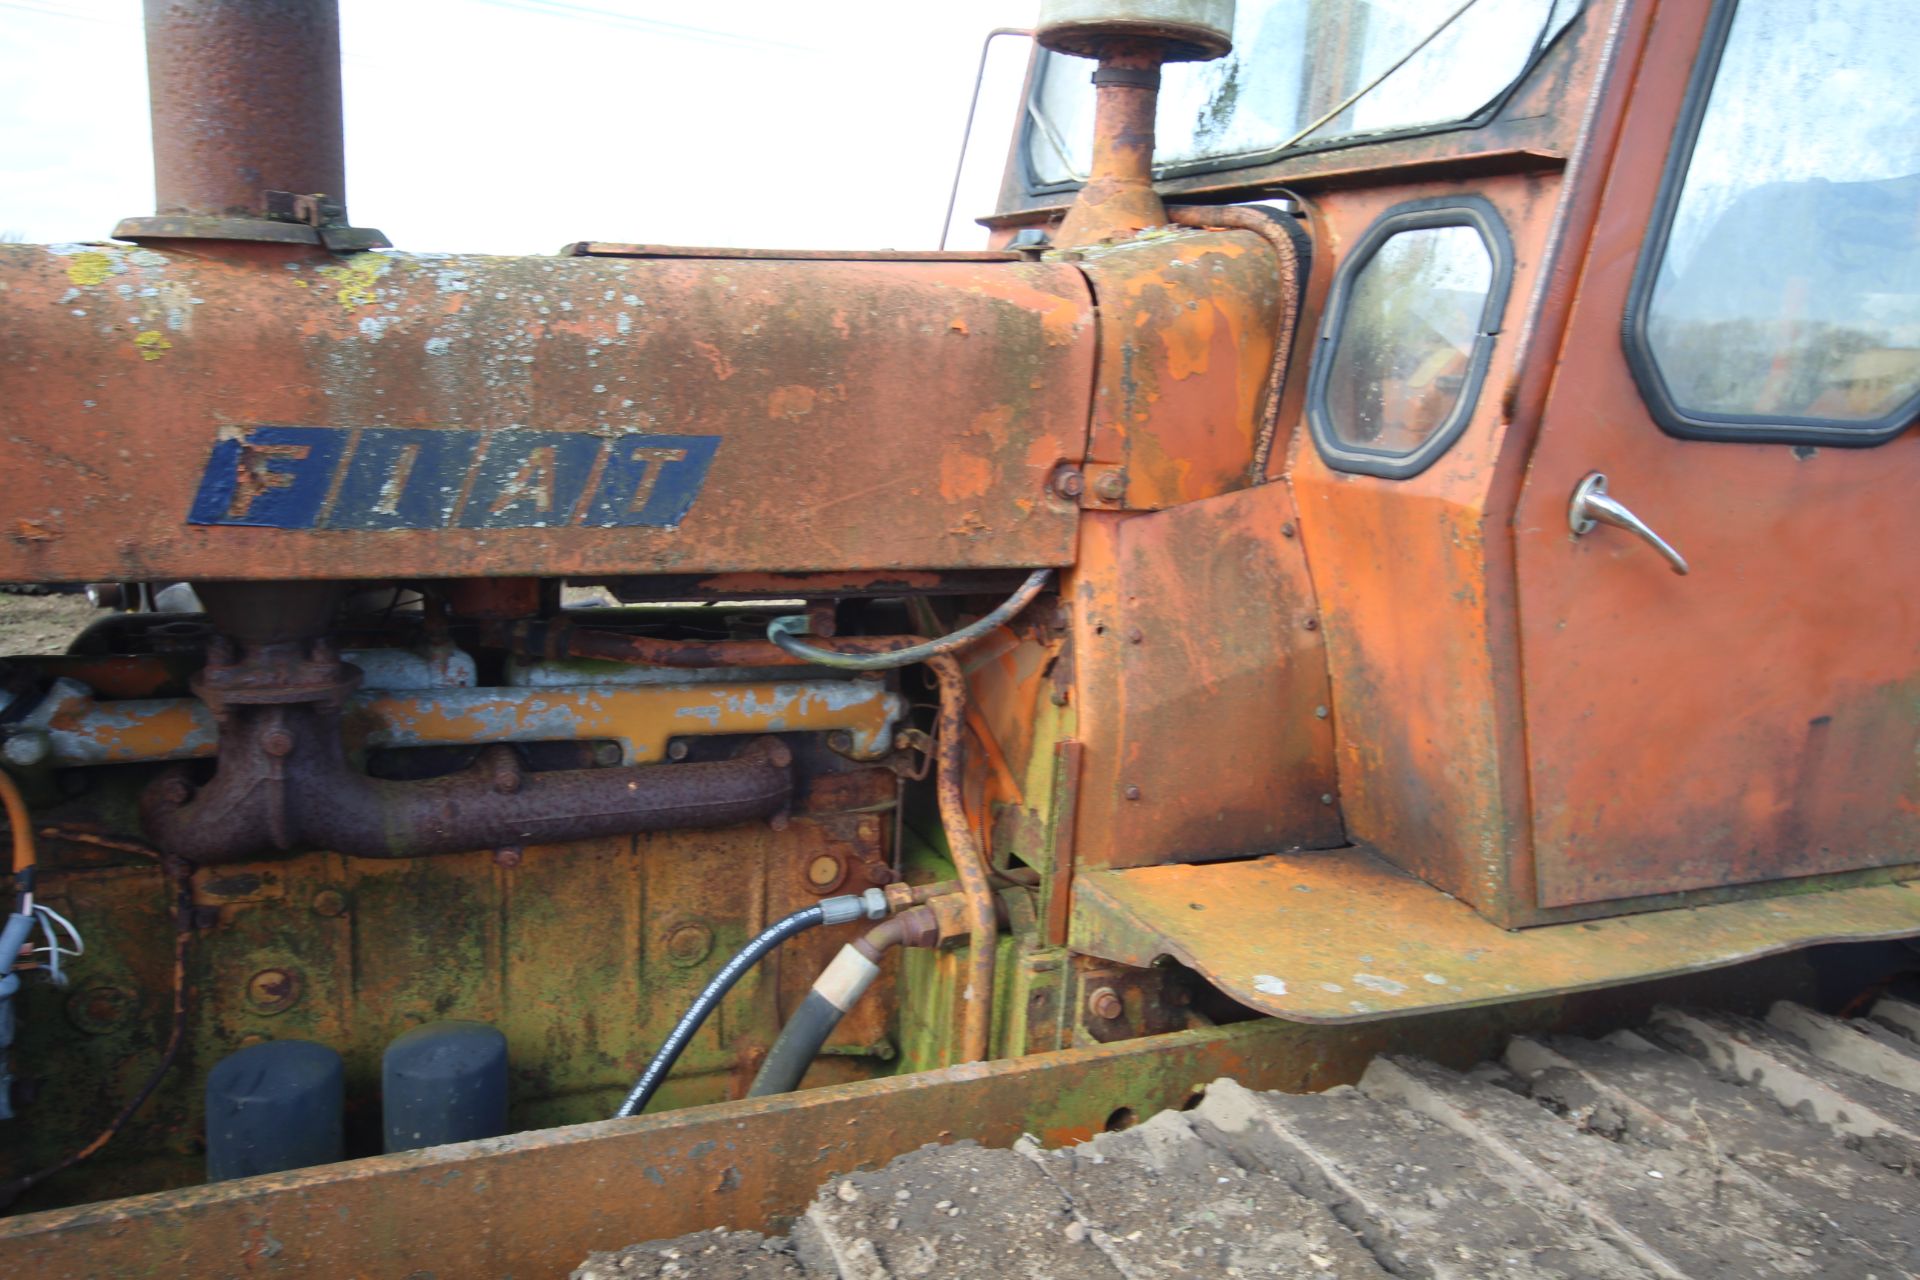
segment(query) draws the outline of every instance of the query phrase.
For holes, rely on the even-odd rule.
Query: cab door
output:
[[[1904,0],[1665,0],[1655,16],[1515,517],[1517,593],[1535,880],[1540,907],[1558,908],[1920,861],[1920,432],[1920,54],[1920,32]]]

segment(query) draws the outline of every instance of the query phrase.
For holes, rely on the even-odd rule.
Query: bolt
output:
[[[47,733],[37,729],[28,729],[16,733],[7,739],[4,749],[4,756],[7,762],[18,767],[28,768],[42,763],[51,753],[51,746]]]
[[[523,852],[520,846],[502,846],[493,851],[493,860],[496,866],[504,868],[515,868],[521,864]]]
[[[783,810],[771,816],[768,821],[769,828],[777,833],[787,829],[791,816]]]
[[[1101,987],[1091,992],[1088,1002],[1088,1011],[1093,1017],[1105,1020],[1118,1019],[1124,1013],[1124,1004],[1118,993],[1110,987]]]
[[[1076,468],[1064,465],[1055,472],[1052,483],[1055,492],[1063,498],[1078,499],[1084,491],[1085,483],[1083,474]]]
[[[1329,710],[1325,705],[1315,706],[1314,714],[1317,718],[1324,719],[1328,718],[1329,714]]]
[[[1322,805],[1332,805],[1335,801],[1335,797],[1330,793],[1323,793],[1320,798]]]
[[[665,939],[665,950],[668,961],[675,966],[684,968],[699,964],[711,951],[713,944],[713,935],[710,929],[700,923],[686,922],[677,925],[669,931]]]
[[[1126,638],[1130,644],[1138,645],[1144,642],[1144,632],[1138,627],[1129,628]]]
[[[1295,526],[1290,522],[1285,522],[1280,526],[1280,530],[1282,537],[1292,539],[1295,535]]]
[[[284,1011],[298,1001],[302,981],[296,970],[270,968],[255,973],[247,982],[246,999],[258,1012],[270,1014]]]
[[[1126,785],[1123,793],[1125,798],[1130,801],[1137,801],[1141,799],[1141,789],[1136,785]]]
[[[828,735],[827,742],[830,749],[839,754],[848,754],[853,749],[853,736],[848,730],[835,730]]]
[[[1310,632],[1317,630],[1319,624],[1317,619],[1309,617],[1302,622],[1302,628]]]
[[[193,796],[193,788],[185,778],[178,775],[171,775],[160,780],[155,789],[155,796],[162,804],[172,807],[184,806]]]
[[[1095,482],[1095,494],[1099,499],[1110,502],[1119,502],[1124,498],[1127,484],[1125,476],[1117,471],[1109,471],[1100,475]]]
[[[593,761],[597,766],[609,767],[619,765],[622,759],[622,749],[618,743],[610,742],[603,742],[595,745],[593,752]],[[681,756],[685,755],[685,749],[682,745]],[[669,755],[673,754],[670,746]]]
[[[790,765],[792,761],[792,753],[789,747],[783,742],[777,739],[769,739],[766,746],[766,758],[768,763],[778,768],[784,768]]]
[[[65,1012],[70,1022],[79,1030],[92,1034],[105,1034],[122,1025],[138,1006],[138,996],[126,988],[102,985],[74,992],[66,1001]]]
[[[865,870],[865,876],[870,883],[875,886],[884,886],[893,883],[895,879],[895,875],[891,868],[883,863],[870,863]]]
[[[689,753],[689,744],[683,740],[675,739],[668,744],[667,751],[668,758],[675,761],[685,760]]]
[[[311,904],[312,910],[320,916],[334,918],[344,915],[348,908],[347,896],[339,890],[327,889],[316,893]]]
[[[821,854],[812,859],[807,868],[807,878],[811,885],[823,890],[832,886],[841,878],[842,870],[839,860],[828,854]]]
[[[261,738],[261,748],[267,755],[275,757],[284,757],[290,754],[294,746],[294,736],[285,728],[277,727],[265,732]]]

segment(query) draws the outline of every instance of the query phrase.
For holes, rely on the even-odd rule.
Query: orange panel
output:
[[[1705,7],[1663,5],[1584,275],[1516,521],[1527,740],[1540,903],[1557,906],[1920,861],[1920,643],[1920,451],[1915,431],[1868,451],[1677,440],[1650,419],[1626,363],[1618,333]],[[1611,491],[1691,560],[1690,576],[1674,576],[1652,550],[1622,530],[1603,527],[1576,541],[1569,533],[1566,510],[1576,484],[1594,470],[1608,475]]]

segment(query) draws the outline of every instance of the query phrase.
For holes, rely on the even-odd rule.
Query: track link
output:
[[[1500,1061],[1459,1073],[1415,1059],[1377,1058],[1358,1083],[1311,1096],[1251,1092],[1226,1079],[1209,1086],[1199,1105],[1072,1148],[930,1146],[828,1184],[786,1239],[719,1230],[592,1255],[575,1280],[681,1276],[791,1280],[1002,1277],[1119,1280],[1201,1275],[1361,1278],[1567,1278],[1812,1276],[1888,1280],[1920,1274],[1920,1006],[1882,998],[1862,1020],[1840,1020],[1782,1001],[1763,1020],[1663,1008],[1643,1028],[1602,1038],[1515,1038]]]

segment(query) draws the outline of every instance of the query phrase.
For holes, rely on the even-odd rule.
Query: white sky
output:
[[[578,239],[789,248],[929,248],[936,244],[981,39],[994,26],[1031,26],[1036,0],[718,0],[705,4],[628,0],[341,0],[349,198],[354,223],[381,228],[401,249],[542,254]],[[141,0],[0,0],[0,230],[36,243],[104,238],[118,218],[153,212]],[[985,243],[972,219],[994,206],[1029,43],[1002,38],[994,46],[949,247]]]

